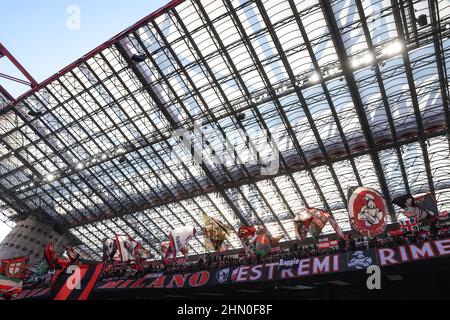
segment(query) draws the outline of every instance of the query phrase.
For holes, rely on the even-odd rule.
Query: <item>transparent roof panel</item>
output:
[[[329,210],[344,230],[350,230],[347,208],[347,192],[350,187],[360,185],[380,190],[388,200],[408,193],[431,192],[436,198],[440,210],[449,210],[449,96],[447,75],[450,71],[450,6],[448,1],[439,0],[435,10],[425,1],[410,1],[397,9],[387,0],[356,1],[352,0],[316,1],[297,0],[269,1],[224,0],[190,1],[177,2],[150,16],[93,51],[8,106],[3,100],[0,118],[0,216],[6,219],[32,211],[40,211],[72,232],[82,243],[80,250],[87,258],[99,258],[104,238],[126,233],[138,240],[156,256],[169,231],[178,226],[191,225],[198,229],[197,235],[190,245],[191,254],[203,254],[202,214],[208,214],[237,230],[242,225],[265,224],[272,236],[284,235],[283,241],[295,240],[292,217],[305,206]],[[418,26],[410,13],[428,15],[428,26]],[[390,222],[403,218],[399,209],[389,204]],[[239,249],[240,243],[234,231],[228,242],[229,249]],[[327,224],[323,234],[334,233]]]

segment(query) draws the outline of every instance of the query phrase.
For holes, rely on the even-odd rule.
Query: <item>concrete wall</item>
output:
[[[29,257],[29,264],[34,264],[43,258],[44,254],[44,247],[52,242],[56,253],[60,253],[64,251],[64,246],[70,242],[66,237],[55,231],[53,226],[41,222],[32,216],[30,216],[25,219],[18,222],[12,231],[8,234],[0,245],[0,260],[10,258]]]

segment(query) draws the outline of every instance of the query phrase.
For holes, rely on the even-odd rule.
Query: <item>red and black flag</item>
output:
[[[51,242],[49,245],[44,248],[44,257],[46,262],[47,262],[49,270],[56,270],[55,261],[56,256],[54,252],[53,245]]]
[[[421,229],[419,229],[419,225],[416,219],[414,218],[412,218],[407,220],[401,221],[399,221],[400,227],[403,232],[405,234],[413,232],[417,232]]]
[[[61,272],[63,272],[70,262],[70,260],[65,260],[61,258],[54,252],[53,245],[51,242],[49,245],[44,248],[44,257],[48,267],[49,272],[50,271],[55,271],[55,274],[53,278],[53,282],[55,281]]]
[[[103,269],[104,263],[100,263],[95,265],[68,265],[59,275],[53,285],[52,289],[54,297],[54,300],[87,300],[89,297]]]
[[[434,221],[438,218],[439,212],[436,202],[432,195],[429,193],[423,193],[425,194],[411,195],[407,195],[394,199],[393,203],[399,206],[405,210],[404,213],[408,218],[414,218],[423,223],[430,223]]]

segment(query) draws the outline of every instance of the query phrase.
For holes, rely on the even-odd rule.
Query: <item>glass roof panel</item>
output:
[[[296,0],[255,2],[246,0],[198,1],[188,0],[150,17],[84,57],[4,109],[0,116],[0,216],[20,215],[39,209],[72,232],[84,244],[79,247],[85,256],[99,258],[104,237],[128,233],[159,257],[159,245],[174,227],[190,224],[200,231],[191,244],[191,254],[204,253],[201,215],[206,213],[237,229],[244,224],[265,224],[272,235],[285,235],[284,241],[296,239],[291,217],[307,206],[329,210],[344,230],[350,230],[346,201],[348,187],[359,185],[375,188],[390,198],[408,193],[433,192],[441,210],[449,210],[449,199],[448,85],[447,75],[450,71],[450,30],[444,27],[450,20],[450,6],[447,1],[439,0],[439,31],[435,37],[431,25],[421,27],[414,23],[410,13],[432,15],[428,2],[410,1],[400,8],[401,20],[396,22],[397,11],[388,0],[357,1],[353,0],[314,1]],[[279,159],[274,174],[267,174],[268,162],[276,154]],[[233,250],[242,246],[234,232],[228,244]],[[403,217],[395,206],[388,221]],[[328,224],[323,233],[334,233]]]

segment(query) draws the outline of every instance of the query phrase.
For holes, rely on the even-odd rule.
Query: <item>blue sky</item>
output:
[[[19,0],[0,0],[0,40],[16,57],[26,68],[38,82],[43,81],[83,55],[147,15],[167,4],[170,0]],[[67,24],[74,11],[67,11],[75,6],[80,9],[80,29],[70,29]],[[6,87],[16,97],[27,90],[26,86],[12,84],[0,79],[0,83]],[[16,75],[12,70],[11,66],[1,59],[0,64],[0,72]]]
[[[170,0],[70,0],[0,0],[0,41],[24,66],[39,83],[43,81],[107,40],[152,12],[167,4]],[[17,97],[29,89],[25,86],[19,85],[0,79],[0,84],[7,88],[13,96]],[[80,8],[80,29],[68,28],[68,22],[75,12],[72,8]],[[5,59],[0,59],[0,72],[15,76],[19,75]],[[0,222],[0,242],[9,231],[7,226]]]

